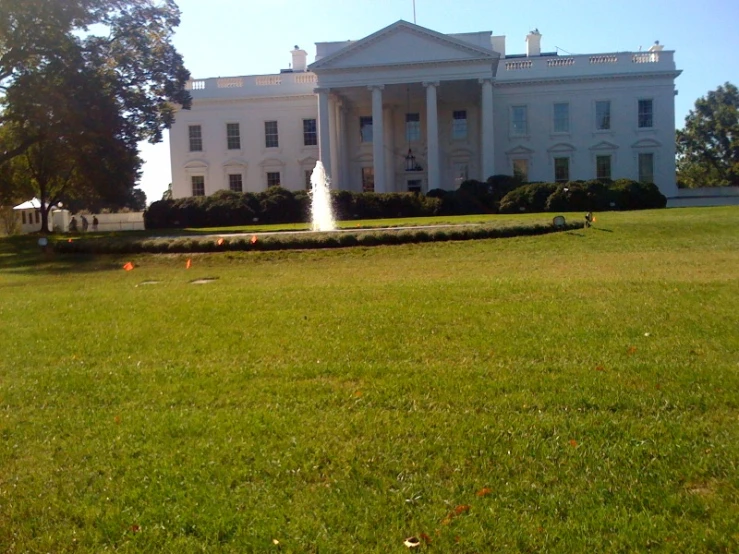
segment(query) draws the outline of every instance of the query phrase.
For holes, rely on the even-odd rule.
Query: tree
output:
[[[60,197],[81,198],[124,205],[131,200],[140,167],[137,145],[140,140],[161,141],[163,130],[172,124],[176,104],[189,109],[191,99],[184,86],[190,77],[171,41],[173,30],[179,23],[179,11],[173,0],[4,0],[0,6],[0,118],[0,164],[12,163],[14,190],[32,190],[42,202],[42,229],[46,228],[49,207]]]
[[[683,186],[690,188],[710,186],[718,186],[739,185],[739,91],[735,85],[728,82],[696,101],[694,110],[691,110],[685,121],[685,129],[677,131],[677,154],[678,182]]]

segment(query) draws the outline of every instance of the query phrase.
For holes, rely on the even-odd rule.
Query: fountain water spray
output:
[[[313,231],[332,231],[336,229],[335,219],[333,213],[330,192],[330,181],[325,172],[324,166],[321,161],[317,161],[310,178],[311,186],[311,218]]]

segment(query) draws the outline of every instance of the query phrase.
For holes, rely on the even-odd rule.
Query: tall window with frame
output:
[[[229,184],[229,190],[240,193],[243,192],[243,180],[241,172],[236,174],[228,174]]]
[[[419,141],[421,136],[420,123],[420,115],[417,113],[406,113],[406,142]]]
[[[654,153],[640,153],[638,156],[638,173],[639,181],[645,183],[654,183]]]
[[[278,121],[265,121],[265,148],[275,148],[279,147],[278,130]]]
[[[645,128],[653,128],[653,101],[650,99],[643,99],[638,101],[638,128],[642,129]]]
[[[597,155],[596,158],[596,179],[611,179],[612,157],[611,155]]]
[[[317,128],[316,119],[303,119],[303,134],[304,146],[315,146],[318,144],[317,139]]]
[[[511,134],[516,135],[525,135],[528,133],[527,110],[527,106],[513,106],[511,109]]]
[[[570,133],[570,126],[569,103],[553,103],[553,131],[556,133]]]
[[[279,187],[281,183],[281,177],[280,172],[266,172],[267,183],[267,187]]]
[[[524,182],[528,181],[528,159],[513,159],[513,174],[519,181]]]
[[[362,167],[361,170],[362,188],[362,192],[374,192],[374,171],[373,167]]]
[[[227,129],[227,148],[230,150],[241,150],[240,127],[239,123],[229,123],[226,125]]]
[[[360,126],[360,138],[362,143],[373,143],[373,125],[372,116],[360,116],[359,124]]]
[[[422,179],[407,179],[407,191],[415,193],[421,193],[422,189]]]
[[[191,175],[192,196],[205,196],[205,181],[204,176],[200,175]]]
[[[467,138],[468,134],[467,110],[454,110],[452,116],[452,140],[462,140]]]
[[[199,152],[203,150],[202,129],[201,125],[191,125],[188,127],[189,141],[189,152]]]
[[[611,130],[611,101],[596,101],[595,105],[596,121],[596,130]]]
[[[570,157],[554,157],[554,172],[555,182],[561,183],[570,181]]]

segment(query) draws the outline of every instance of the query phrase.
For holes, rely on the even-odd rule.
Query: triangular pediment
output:
[[[499,54],[449,36],[401,20],[377,32],[351,44],[317,61],[309,66],[310,70],[319,73],[323,70],[337,70],[354,68],[434,63],[497,60]]]
[[[535,151],[522,145],[517,145],[517,146],[505,152],[508,156],[531,156]]]
[[[657,148],[661,147],[661,143],[655,139],[649,138],[639,140],[631,145],[632,148]]]
[[[615,150],[619,148],[618,145],[612,143],[607,141],[602,141],[590,147],[591,152],[592,151]]]
[[[553,153],[562,153],[573,152],[575,149],[574,145],[567,143],[561,142],[563,143],[558,143],[548,149],[548,152]]]

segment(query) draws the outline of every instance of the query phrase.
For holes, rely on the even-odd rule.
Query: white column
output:
[[[318,95],[318,110],[319,118],[318,123],[319,145],[319,158],[323,165],[326,172],[330,177],[331,167],[331,154],[330,123],[329,94],[328,89],[316,89],[315,91]]]
[[[494,137],[493,93],[492,79],[480,79],[481,87],[481,166],[481,181],[485,181],[489,177],[495,174]]]
[[[338,187],[344,190],[351,190],[352,179],[350,174],[348,156],[349,149],[348,145],[347,124],[347,108],[345,104],[341,104],[339,111],[339,141],[341,141],[340,156],[340,178]]]
[[[384,123],[386,152],[389,152],[385,159],[386,169],[385,180],[386,192],[396,192],[397,190],[394,173],[395,173],[394,160],[394,139],[393,128],[394,111],[392,107],[387,107],[384,111]]]
[[[441,187],[439,160],[438,118],[437,101],[437,88],[440,82],[424,82],[423,84],[426,88],[427,126],[427,148],[428,178],[428,190],[436,189]]]
[[[340,146],[338,136],[338,106],[339,100],[335,95],[331,95],[329,100],[330,112],[330,153],[331,167],[329,172],[332,179],[332,188],[334,188],[334,181],[338,182],[339,178],[339,172],[338,167]]]
[[[384,143],[383,108],[382,95],[383,85],[376,85],[368,87],[372,92],[372,110],[373,132],[373,166],[374,174],[375,192],[382,193],[386,192],[385,182]]]

